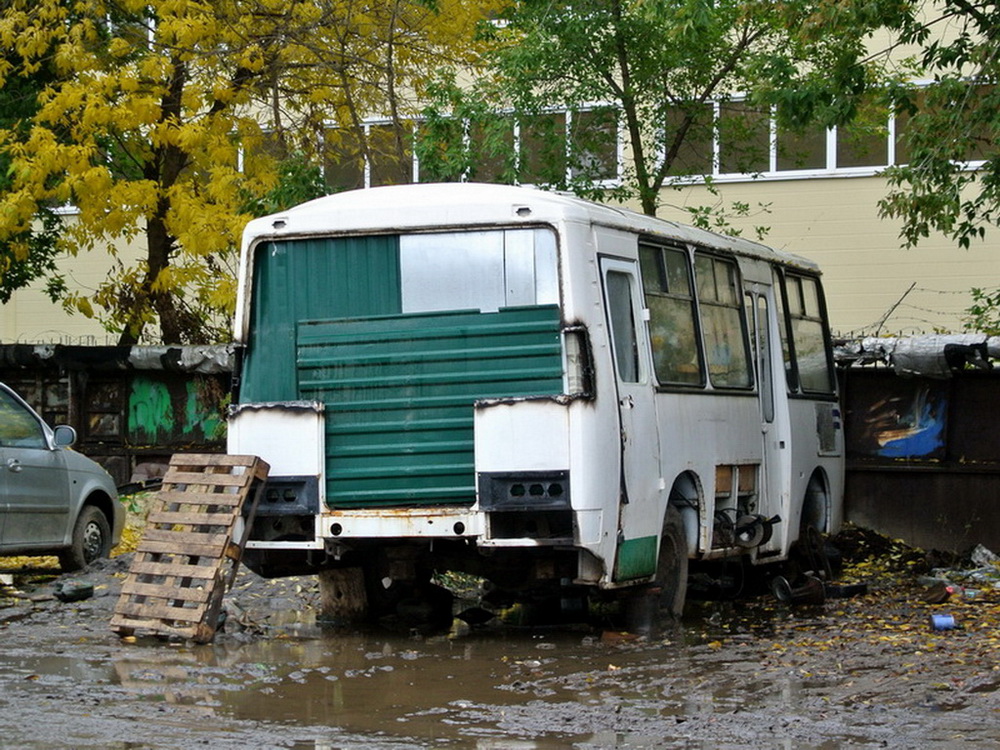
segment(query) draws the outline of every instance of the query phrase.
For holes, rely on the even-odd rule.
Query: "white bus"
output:
[[[842,428],[819,270],[812,262],[750,242],[548,192],[507,186],[456,183],[383,187],[328,196],[248,224],[243,239],[235,333],[243,353],[228,439],[228,452],[263,456],[272,469],[252,530],[245,562],[263,575],[281,576],[346,565],[363,568],[371,607],[385,609],[436,570],[460,570],[484,577],[502,590],[524,595],[570,585],[607,595],[654,595],[661,611],[681,612],[690,562],[741,557],[756,565],[782,561],[805,529],[834,533],[841,523],[843,475]]]

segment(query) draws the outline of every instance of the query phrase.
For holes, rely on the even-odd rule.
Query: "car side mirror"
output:
[[[77,437],[76,431],[73,427],[66,425],[59,425],[54,428],[54,444],[58,447],[65,447],[73,445],[76,441]]]

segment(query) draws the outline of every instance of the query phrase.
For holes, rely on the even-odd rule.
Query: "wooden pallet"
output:
[[[268,464],[258,457],[217,454],[175,454],[171,459],[160,490],[150,510],[145,529],[134,556],[110,624],[112,630],[125,637],[143,630],[156,635],[177,636],[205,643],[214,637],[223,597],[235,578],[252,521],[269,469]]]

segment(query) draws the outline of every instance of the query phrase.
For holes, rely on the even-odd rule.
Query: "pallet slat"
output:
[[[153,553],[170,555],[176,558],[193,557],[210,559],[221,559],[226,551],[225,545],[197,545],[190,543],[185,543],[183,549],[179,548],[177,542],[170,540],[159,541],[142,539],[137,546],[136,554],[143,553]],[[175,562],[182,562],[178,558]]]
[[[188,485],[230,487],[243,487],[250,483],[254,477],[250,474],[236,475],[213,473],[205,473],[168,471],[163,478],[163,485],[168,486]]]
[[[195,526],[230,526],[236,518],[230,513],[221,513],[186,511],[158,511],[148,515],[147,522],[147,528],[152,524],[155,528],[157,524],[174,525],[179,525],[183,524]]]
[[[124,636],[142,630],[161,635],[179,636],[207,643],[214,635],[223,596],[235,578],[246,540],[269,468],[259,457],[206,454],[176,454],[171,459],[163,484],[149,515],[146,529],[138,545],[110,624],[111,629]],[[237,519],[245,515],[242,539],[233,539]]]
[[[129,572],[141,576],[145,575],[158,576],[171,576],[181,578],[194,578],[213,579],[219,567],[215,564],[203,565],[182,564],[169,562],[133,561]]]
[[[143,532],[143,541],[170,542],[179,545],[175,548],[178,553],[184,554],[188,548],[197,546],[218,547],[221,551],[232,535],[225,533],[208,533],[191,530],[148,529]]]
[[[209,601],[212,590],[210,586],[196,588],[172,586],[164,583],[156,584],[139,583],[132,581],[126,581],[122,587],[122,593],[144,597],[148,601],[155,599],[166,601],[173,601],[182,600],[187,602],[204,603]]]
[[[189,607],[171,606],[158,600],[153,602],[142,602],[132,601],[119,605],[117,614],[134,617],[140,617],[146,619],[160,619],[174,621],[173,627],[182,627],[185,625],[176,625],[178,621],[190,626],[195,626],[201,623],[206,607],[204,603]]]
[[[174,454],[170,461],[170,466],[211,466],[215,467],[232,466],[241,466],[250,468],[263,462],[256,456],[229,454]]]
[[[186,491],[180,490],[161,489],[159,494],[166,499],[163,505],[164,509],[175,503],[194,507],[202,505],[224,507],[238,504],[242,501],[238,492],[227,494],[195,491],[191,490]]]

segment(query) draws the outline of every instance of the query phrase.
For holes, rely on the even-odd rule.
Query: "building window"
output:
[[[562,112],[537,115],[520,120],[518,144],[520,182],[528,184],[548,184],[561,182],[565,177],[567,169],[567,131],[566,114]]]
[[[383,185],[407,184],[414,181],[414,163],[412,151],[412,126],[401,124],[386,123],[370,125],[368,129],[369,169],[369,185],[373,187]]]
[[[778,171],[811,170],[827,169],[827,133],[825,129],[812,128],[803,132],[795,132],[778,128],[776,132],[776,167]]]
[[[596,182],[616,179],[618,175],[618,124],[616,111],[611,108],[598,108],[570,113],[569,158],[569,170],[572,177],[581,177]]]
[[[324,133],[324,177],[327,187],[334,192],[366,187],[366,169],[363,148],[364,130],[359,128],[328,128]]]
[[[666,132],[664,142],[667,158],[671,158],[669,172],[670,176],[686,176],[712,174],[713,168],[715,114],[715,105],[711,103],[694,103],[683,106],[672,107],[667,113]],[[679,144],[674,144],[683,129],[684,138]],[[669,155],[672,150],[676,151],[672,158]]]
[[[831,174],[875,174],[881,167],[909,162],[906,135],[911,117],[908,112],[890,113],[887,107],[870,102],[862,105],[857,120],[849,125],[829,130],[815,127],[800,131],[779,127],[772,110],[757,108],[743,100],[735,99],[714,104],[714,133],[704,127],[693,129],[688,141],[682,146],[669,173],[676,179],[704,176],[731,181],[764,178],[813,177]],[[957,90],[932,88],[934,83],[914,92],[913,103],[918,111],[928,106],[953,107],[959,112],[967,99],[982,96],[988,85],[959,85]],[[993,141],[989,125],[971,125],[963,143],[964,149],[953,157],[958,161],[976,165],[985,159]],[[666,117],[667,141],[684,117],[683,107]]]
[[[577,111],[554,111],[515,120],[513,116],[500,115],[485,123],[456,121],[453,128],[436,128],[433,136],[440,141],[432,151],[438,158],[424,169],[414,154],[413,139],[422,137],[419,123],[396,125],[382,121],[374,121],[357,128],[330,127],[326,132],[326,153],[324,173],[328,187],[335,191],[417,181],[433,182],[467,180],[481,182],[518,182],[524,184],[562,184],[571,179],[601,182],[617,179],[619,172],[619,138],[616,112],[609,108],[595,108]]]
[[[718,118],[718,174],[755,174],[770,171],[770,111],[753,108],[743,101],[733,101],[720,104]]]

